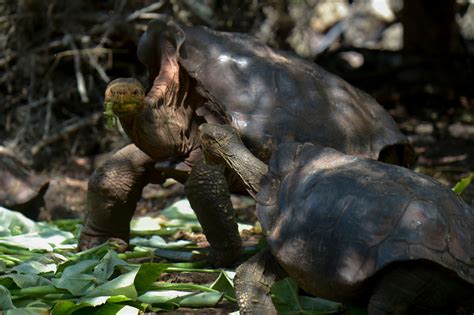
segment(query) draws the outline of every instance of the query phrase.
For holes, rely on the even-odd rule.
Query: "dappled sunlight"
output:
[[[366,279],[368,275],[363,272],[362,267],[368,264],[373,268],[375,264],[372,259],[371,259],[366,256],[362,256],[360,248],[358,249],[348,247],[340,256],[342,260],[336,265],[337,272],[343,282],[347,283],[348,285],[353,284]]]

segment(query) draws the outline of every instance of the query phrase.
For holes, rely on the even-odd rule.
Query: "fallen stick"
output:
[[[65,127],[62,131],[47,138],[42,140],[33,146],[30,151],[33,156],[39,153],[43,148],[56,142],[76,132],[85,127],[96,124],[102,116],[102,112],[97,112],[92,115],[72,124]]]

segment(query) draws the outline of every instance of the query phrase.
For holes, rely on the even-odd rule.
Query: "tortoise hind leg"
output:
[[[242,314],[275,314],[277,313],[271,299],[270,292],[271,287],[275,282],[283,277],[284,272],[273,257],[268,248],[253,256],[247,261],[237,268],[234,283],[239,307]]]
[[[464,282],[460,279],[452,272],[434,264],[426,261],[413,261],[399,263],[393,266],[389,266],[376,284],[373,292],[369,300],[368,311],[368,315],[397,314],[456,314],[460,306],[465,304],[470,298],[472,299],[473,286]]]

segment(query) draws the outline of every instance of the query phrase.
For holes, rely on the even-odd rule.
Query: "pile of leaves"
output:
[[[191,307],[212,307],[223,299],[236,302],[231,280],[233,272],[201,268],[206,265],[206,261],[176,263],[164,262],[155,262],[136,263],[137,258],[153,258],[155,249],[167,250],[173,253],[172,249],[193,249],[194,243],[187,241],[167,242],[157,234],[149,238],[137,237],[133,239],[133,244],[144,244],[134,246],[134,251],[118,254],[115,250],[113,244],[105,244],[80,253],[75,252],[77,242],[78,222],[68,220],[58,221],[53,224],[32,222],[15,212],[0,207],[1,223],[0,254],[0,309],[7,310],[6,314],[17,314],[21,310],[32,312],[51,310],[51,314],[71,314],[81,309],[89,308],[88,313],[99,312],[109,314],[115,314],[122,310],[132,314],[147,310],[171,310],[182,306]],[[209,285],[156,282],[163,272],[187,272],[196,270],[200,272],[219,273],[218,279]],[[188,220],[184,218],[168,220],[169,228],[164,223],[160,234],[167,234],[177,229],[176,224],[181,223],[181,229],[193,228],[194,220]],[[151,219],[134,221],[137,233],[151,233],[150,229],[146,232],[144,225],[153,228],[152,224],[159,221]],[[172,207],[166,212],[177,215],[180,209]]]
[[[49,312],[53,314],[136,314],[147,311],[169,311],[180,307],[195,308],[208,307],[217,308],[224,303],[233,303],[233,309],[237,311],[236,299],[232,280],[235,274],[234,270],[211,269],[205,259],[205,252],[190,240],[167,241],[166,237],[180,231],[200,231],[200,226],[187,201],[182,200],[162,211],[160,217],[140,217],[131,222],[133,251],[117,253],[113,244],[107,243],[83,252],[76,252],[80,220],[62,220],[51,223],[34,222],[15,212],[0,207],[0,308],[6,315],[23,314],[35,314]],[[292,313],[322,314],[338,312],[343,308],[340,304],[315,298],[298,295],[298,287],[294,281],[288,278],[274,284],[272,288],[274,302],[279,310]],[[166,273],[191,273],[216,273],[215,280],[207,284],[185,283],[169,283],[159,279]],[[248,225],[240,229],[249,229]]]

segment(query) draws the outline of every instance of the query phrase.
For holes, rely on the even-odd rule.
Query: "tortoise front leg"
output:
[[[130,144],[116,152],[111,158],[98,167],[90,177],[88,185],[86,214],[85,223],[79,239],[78,250],[84,250],[96,246],[110,239],[117,239],[125,251],[129,239],[130,227],[130,222],[144,186],[151,182],[158,183],[165,181],[158,172],[154,170],[154,161],[134,145]]]
[[[224,175],[224,170],[223,166],[215,166],[201,161],[196,163],[185,185],[185,192],[193,210],[194,210],[211,247],[210,258],[215,265],[224,266],[232,265],[241,255],[241,240],[234,214],[234,210],[230,198],[230,194],[227,181]]]
[[[256,254],[237,268],[234,283],[238,303],[241,314],[277,314],[270,295],[271,288],[274,283],[286,276],[285,272],[280,267],[268,248]]]

